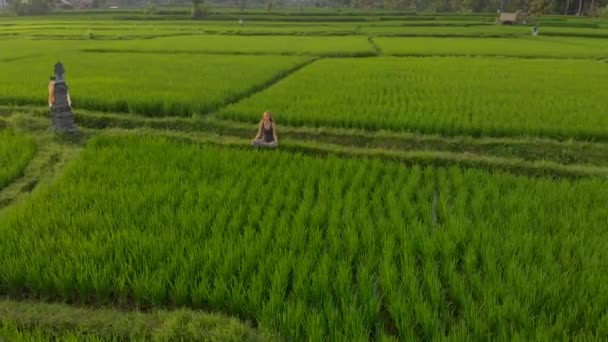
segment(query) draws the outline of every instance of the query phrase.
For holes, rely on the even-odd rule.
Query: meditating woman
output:
[[[266,111],[263,115],[262,119],[259,124],[259,128],[256,136],[252,142],[252,146],[257,147],[269,147],[273,148],[278,146],[277,129],[270,112]]]

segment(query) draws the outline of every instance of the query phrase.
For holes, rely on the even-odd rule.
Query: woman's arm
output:
[[[49,107],[52,107],[54,100],[54,84],[49,84],[48,88],[49,94],[48,99],[48,103]]]
[[[255,137],[254,136],[254,140],[260,139],[262,134],[262,123],[260,123],[258,127],[258,131]]]
[[[272,126],[273,124],[273,132],[274,140],[277,144],[278,142],[277,129],[275,124],[273,122]]]

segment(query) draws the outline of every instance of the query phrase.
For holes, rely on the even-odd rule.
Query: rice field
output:
[[[52,17],[0,17],[0,297],[0,340],[249,340],[253,341],[608,340],[608,231],[608,154],[608,121],[604,95],[608,80],[608,20],[552,16],[540,16],[541,36],[532,38],[530,25],[495,26],[495,14],[415,14],[393,11],[308,9],[304,14],[283,9],[214,10],[205,20],[187,20],[187,9],[159,7],[159,14],[142,14],[140,8],[56,14]],[[57,60],[64,63],[79,132],[71,137],[49,130],[47,83]],[[263,111],[271,111],[278,125],[279,149],[270,151],[249,148]]]
[[[206,113],[249,93],[287,72],[307,62],[307,58],[284,56],[211,56],[159,54],[93,54],[70,52],[60,59],[64,63],[74,107],[106,111],[133,112],[153,116],[173,115],[182,116],[194,113]],[[0,84],[0,102],[6,104],[31,104],[42,105],[46,103],[48,75],[52,73],[56,59],[48,56],[24,58],[0,64],[0,72],[4,77]],[[22,73],[27,69],[28,74]]]
[[[464,55],[471,56],[500,56],[523,57],[572,58],[589,58],[593,59],[608,58],[608,40],[604,39],[580,38],[566,38],[546,37],[511,38],[438,38],[416,37],[405,38],[393,37],[378,37],[373,39],[384,54],[399,56],[460,56]]]
[[[519,60],[484,58],[452,58],[427,57],[413,58],[335,59],[317,61],[265,91],[222,109],[221,117],[255,122],[259,112],[270,109],[285,123],[293,125],[329,126],[372,129],[413,130],[427,133],[489,135],[528,135],[607,138],[608,119],[602,93],[608,85],[608,65],[592,61],[560,60]]]
[[[366,37],[347,37],[337,36],[333,37],[283,36],[254,37],[240,36],[207,35],[197,36],[163,37],[155,39],[120,42],[100,42],[90,49],[96,51],[173,52],[220,53],[265,54],[288,54],[330,56],[351,56],[374,55],[375,52]]]
[[[255,319],[264,327],[275,329],[290,339],[358,340],[394,336],[403,339],[473,338],[506,338],[515,334],[522,338],[607,337],[608,293],[606,286],[606,229],[608,185],[603,179],[567,180],[536,179],[460,168],[424,168],[371,159],[363,160],[313,157],[283,152],[270,153],[238,150],[171,141],[167,138],[103,136],[94,139],[83,154],[55,184],[26,203],[0,212],[0,290],[10,294],[26,293],[38,297],[101,303],[132,303],[139,306],[170,304],[217,308]]]
[[[26,135],[13,132],[14,131],[3,129],[5,130],[0,129],[0,190],[1,190],[16,178],[18,177],[33,156],[36,149],[36,146],[34,140]]]

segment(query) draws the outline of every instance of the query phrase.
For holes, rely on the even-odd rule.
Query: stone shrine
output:
[[[76,129],[74,123],[74,115],[72,112],[71,101],[67,84],[65,81],[65,71],[62,63],[60,62],[55,64],[54,73],[54,84],[51,88],[53,93],[52,96],[53,100],[51,104],[51,109],[52,125],[55,130],[61,132],[74,132]]]

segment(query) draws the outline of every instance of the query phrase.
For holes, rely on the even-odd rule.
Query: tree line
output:
[[[608,5],[608,0],[342,0],[344,4],[359,7],[380,7],[384,8],[423,11],[452,12],[495,12],[499,11],[512,12],[519,10],[535,14],[590,15],[599,15],[605,10]]]
[[[205,17],[208,7],[238,7],[243,9],[253,7],[266,7],[269,11],[278,7],[321,7],[395,10],[414,12],[493,13],[500,11],[507,12],[514,12],[520,10],[532,14],[554,14],[588,16],[608,15],[608,0],[190,0],[186,0],[192,7],[194,17]],[[9,6],[18,14],[24,15],[31,14],[42,14],[62,5],[62,0],[6,0]],[[185,2],[178,0],[115,0],[111,2],[120,6],[133,6],[149,4],[164,5],[174,5]],[[109,0],[87,0],[94,7],[103,7]],[[67,0],[73,3],[77,3],[85,0]]]

